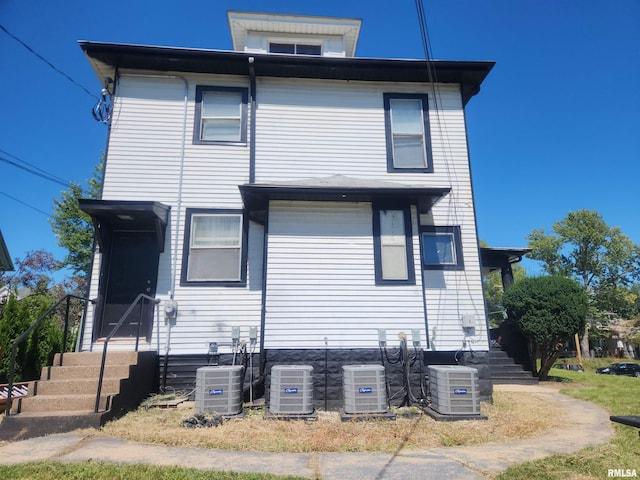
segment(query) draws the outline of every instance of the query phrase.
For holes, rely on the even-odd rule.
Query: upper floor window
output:
[[[215,144],[219,143],[236,144],[246,144],[247,139],[247,110],[248,92],[246,88],[196,86],[196,96],[194,138],[194,144]]]
[[[460,226],[420,226],[422,245],[422,261],[424,269],[439,270],[459,270],[464,268],[462,253]]]
[[[376,284],[415,284],[415,275],[413,261],[411,218],[409,207],[393,208],[387,209],[375,206],[373,216],[374,249]]]
[[[300,55],[321,55],[321,45],[300,44],[278,43],[269,43],[269,52],[272,53],[295,54]]]
[[[204,284],[244,285],[246,281],[246,255],[247,233],[244,216],[241,211],[233,210],[217,210],[187,209],[185,238],[183,254],[182,279],[181,285]]]
[[[432,172],[430,133],[428,115],[428,96],[423,94],[398,94],[386,93],[384,97],[385,123],[387,150],[387,172]]]

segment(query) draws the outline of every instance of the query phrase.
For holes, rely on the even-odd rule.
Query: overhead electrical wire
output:
[[[29,173],[58,184],[68,188],[72,186],[69,182],[67,182],[62,179],[39,168],[29,164],[25,161],[21,160],[5,151],[0,149],[0,152],[12,157],[19,161],[31,166],[32,168],[27,167],[7,158],[4,156],[0,155],[0,161],[16,167],[25,171]]]
[[[442,145],[445,166],[449,180],[454,178],[451,164],[454,157],[447,128],[446,119],[442,118],[442,101],[438,84],[438,77],[433,58],[431,44],[429,36],[423,0],[415,0],[415,4],[419,23],[422,45],[425,57],[428,79],[431,86],[431,90],[434,109],[435,114],[438,120],[438,132]],[[469,295],[472,295],[468,277],[467,271],[465,268],[460,274],[456,276],[456,295],[459,299],[461,289],[465,289]],[[450,220],[457,224],[460,224],[460,213],[458,210],[457,191],[453,190],[450,192],[449,207],[452,218]],[[475,343],[473,338],[470,337],[465,333],[463,344],[463,348],[469,347],[471,350],[470,344]],[[458,300],[456,303],[457,317],[461,319],[460,301]],[[478,313],[477,307],[473,309]]]
[[[28,172],[46,179],[53,182],[60,184],[66,187],[71,187],[71,183],[57,176],[10,153],[5,150],[0,148],[0,153],[12,158],[13,159],[26,165],[32,168],[28,168],[18,164],[1,156],[0,155],[0,160],[22,169]]]
[[[23,201],[4,192],[0,191],[0,194],[5,196],[19,203],[47,216],[47,217],[51,217],[51,213],[48,213],[38,208]]]
[[[9,31],[0,23],[0,30],[4,31],[7,35],[20,44],[32,54],[40,60],[46,64],[56,72],[64,77],[77,87],[82,90],[93,98],[99,99],[96,95],[92,94],[89,90],[79,83],[66,73],[57,67],[22,40],[15,35]]]

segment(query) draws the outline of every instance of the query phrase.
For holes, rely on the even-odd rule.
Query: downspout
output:
[[[188,81],[185,77],[178,75],[129,74],[124,75],[125,76],[144,78],[174,79],[181,80],[184,84],[184,96],[183,113],[182,134],[180,150],[178,182],[178,187],[176,204],[175,223],[173,226],[174,235],[173,244],[173,251],[171,254],[171,289],[169,293],[170,300],[174,301],[177,276],[177,264],[179,235],[178,228],[181,221],[182,211],[182,198],[186,141],[187,124],[188,96],[189,86]],[[162,383],[161,387],[164,391],[166,385],[168,359],[170,348],[172,324],[173,320],[167,318],[167,331],[165,343],[165,350]]]
[[[175,225],[173,225],[174,235],[171,268],[171,283],[170,300],[174,302],[177,277],[177,265],[179,236],[178,227],[181,221],[182,209],[182,198],[185,156],[187,125],[188,101],[188,93],[189,89],[188,80],[181,76],[173,77],[184,81],[184,97],[182,135],[180,158],[176,212],[175,216],[176,220]],[[172,325],[175,320],[169,318],[167,321],[167,330],[162,381],[162,386],[163,392],[166,388],[166,384],[168,363],[168,359],[170,350]]]
[[[259,346],[260,350],[259,378],[264,378],[264,370],[266,363],[266,357],[264,349],[264,337],[266,317],[267,272],[268,242],[269,206],[267,203],[263,228],[263,257],[262,280],[261,308],[260,321],[260,342]],[[248,58],[250,87],[250,127],[249,146],[250,152],[249,181],[250,185],[256,182],[256,129],[257,107],[257,93],[255,67],[255,58],[252,56]]]
[[[249,63],[250,91],[250,107],[251,111],[250,118],[250,127],[249,150],[250,155],[249,176],[249,183],[251,184],[255,183],[256,169],[256,121],[256,88],[255,61],[254,57],[249,57],[248,61]]]

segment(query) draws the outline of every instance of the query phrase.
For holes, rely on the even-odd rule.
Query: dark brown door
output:
[[[154,232],[113,231],[106,268],[106,282],[99,337],[106,337],[140,293],[153,297],[156,292],[156,288],[159,254],[157,239]],[[141,338],[147,338],[151,335],[154,309],[154,305],[145,300],[135,308],[117,331],[114,337],[135,337],[139,330]]]

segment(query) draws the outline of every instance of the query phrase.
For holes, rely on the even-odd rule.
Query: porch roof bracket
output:
[[[128,231],[151,231],[155,232],[160,253],[164,251],[166,229],[169,217],[170,207],[159,202],[151,201],[132,201],[110,200],[79,199],[80,209],[91,216],[98,243],[102,249],[108,246],[111,232],[115,230]]]

